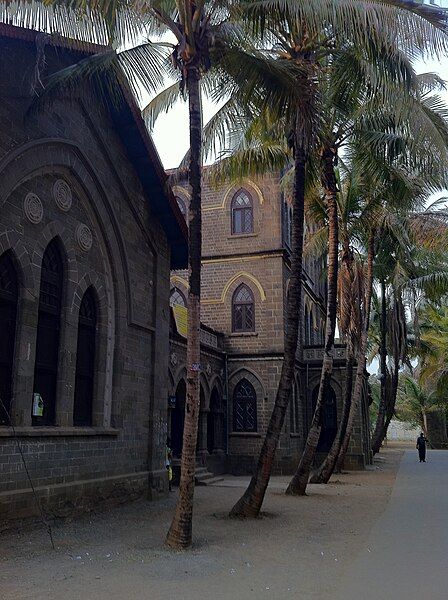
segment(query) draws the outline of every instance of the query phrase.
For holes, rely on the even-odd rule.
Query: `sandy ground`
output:
[[[116,600],[221,599],[290,598],[327,600],[334,597],[334,591],[356,556],[364,550],[370,531],[386,508],[403,451],[400,447],[389,445],[370,470],[336,476],[328,486],[309,486],[309,496],[295,499],[283,494],[289,478],[273,477],[264,505],[264,517],[255,521],[235,521],[227,518],[228,511],[241,494],[248,482],[248,478],[230,477],[218,486],[196,488],[194,530],[195,546],[190,552],[174,553],[165,549],[163,543],[175,502],[175,492],[166,500],[150,503],[142,500],[101,513],[90,514],[72,521],[58,521],[52,526],[57,551],[51,549],[47,534],[39,523],[4,532],[0,537],[0,600]]]

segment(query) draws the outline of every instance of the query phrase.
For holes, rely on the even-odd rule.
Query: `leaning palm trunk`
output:
[[[381,432],[380,436],[381,442],[379,448],[382,444],[387,435],[388,428],[393,417],[395,413],[395,409],[397,397],[399,378],[399,361],[395,358],[394,370],[388,389],[387,403],[384,422]]]
[[[191,197],[189,213],[189,281],[188,304],[187,373],[185,419],[181,463],[181,473],[178,499],[172,522],[166,538],[167,545],[176,550],[191,546],[192,537],[193,496],[195,483],[196,451],[200,397],[199,371],[200,367],[200,317],[201,251],[201,146],[202,126],[199,75],[198,68],[190,67],[187,72],[186,79],[189,101],[190,153],[189,181],[191,188]]]
[[[356,338],[360,330],[359,317],[359,303],[361,298],[360,291],[360,284],[362,284],[362,278],[360,278],[355,265],[353,252],[350,247],[347,231],[345,231],[342,258],[338,278],[338,303],[339,327],[347,342],[346,381],[342,411],[338,426],[337,433],[329,452],[319,468],[311,477],[310,482],[319,484],[328,482],[333,472],[346,431],[352,398],[353,384],[353,373],[355,362],[355,348]]]
[[[333,355],[336,324],[337,300],[338,240],[337,186],[334,168],[334,161],[336,154],[333,148],[325,148],[322,154],[322,164],[323,170],[322,181],[325,192],[326,207],[328,216],[328,273],[327,277],[328,287],[324,356],[318,395],[311,425],[307,438],[306,445],[297,469],[286,491],[287,494],[296,495],[301,495],[305,494],[312,465],[319,440],[321,429],[321,416],[323,399],[327,396],[331,381],[333,364]]]
[[[315,474],[311,476],[310,483],[323,484],[327,484],[334,470],[347,428],[352,400],[353,376],[355,361],[354,355],[352,350],[347,350],[348,354],[346,364],[346,384],[342,412],[338,427],[337,433],[330,450],[327,456]]]
[[[230,517],[257,517],[261,509],[271,473],[276,450],[283,425],[289,401],[293,381],[301,317],[301,290],[304,218],[305,180],[306,156],[302,146],[296,143],[294,154],[294,164],[295,170],[294,179],[293,217],[291,268],[291,275],[288,293],[285,329],[284,358],[274,407],[260,454],[255,472],[246,491],[230,511]]]
[[[363,392],[366,362],[366,356],[370,318],[370,313],[373,285],[373,271],[375,248],[375,233],[373,232],[369,236],[367,263],[363,321],[362,332],[357,354],[357,364],[355,380],[349,416],[345,435],[334,470],[337,472],[342,468],[348,448],[356,416]]]
[[[376,422],[372,438],[371,445],[373,454],[378,453],[384,439],[384,428],[386,420],[386,413],[391,389],[390,380],[387,364],[387,314],[386,287],[383,279],[381,282],[381,304],[380,327],[380,351],[381,391],[380,400]]]

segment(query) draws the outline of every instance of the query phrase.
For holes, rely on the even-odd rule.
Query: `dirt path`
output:
[[[386,508],[402,453],[399,448],[388,448],[372,470],[338,476],[329,486],[310,486],[309,497],[293,499],[282,494],[289,478],[273,478],[264,507],[267,515],[261,520],[246,522],[228,520],[226,513],[243,491],[248,480],[244,478],[228,478],[218,487],[196,488],[195,547],[191,552],[171,553],[164,549],[163,542],[175,501],[174,493],[168,500],[152,503],[140,501],[114,509],[106,513],[92,514],[70,522],[58,522],[53,526],[57,552],[51,550],[45,531],[38,525],[15,531],[4,532],[0,537],[0,597],[4,600],[116,600],[227,599],[238,600],[268,598],[330,599],[354,558],[363,550],[371,529]]]

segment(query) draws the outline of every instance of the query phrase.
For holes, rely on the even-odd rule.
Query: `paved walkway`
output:
[[[422,600],[448,600],[448,451],[428,451],[427,463],[419,464],[416,451],[407,450],[404,454],[390,500],[384,513],[374,526],[363,551],[354,561],[335,596],[336,600]]]

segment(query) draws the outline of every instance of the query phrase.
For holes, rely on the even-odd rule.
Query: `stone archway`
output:
[[[336,436],[338,423],[337,422],[337,404],[336,395],[332,387],[329,387],[323,401],[321,416],[321,431],[317,448],[317,452],[322,453],[328,453]],[[319,390],[319,386],[316,386],[313,392],[312,400],[313,406],[313,413],[315,407]]]
[[[223,450],[224,442],[224,429],[222,401],[221,396],[216,387],[214,387],[210,397],[210,406],[207,418],[207,449],[210,455]]]

